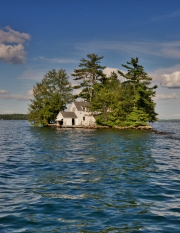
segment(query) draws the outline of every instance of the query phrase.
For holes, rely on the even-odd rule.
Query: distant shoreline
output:
[[[0,120],[27,120],[28,116],[28,114],[0,114]]]
[[[159,119],[158,122],[170,121],[173,122],[171,121],[177,122],[175,121],[180,122],[180,119]]]

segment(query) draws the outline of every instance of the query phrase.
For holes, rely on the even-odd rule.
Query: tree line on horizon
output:
[[[77,82],[77,85],[73,86],[70,82],[65,70],[61,69],[57,71],[54,69],[45,74],[44,78],[33,87],[33,92],[34,98],[30,100],[31,102],[28,111],[28,120],[34,125],[41,125],[46,126],[55,120],[58,113],[65,110],[67,105],[73,101],[79,98],[84,101],[90,102],[90,110],[96,118],[96,123],[99,125],[114,127],[112,126],[144,126],[151,122],[157,121],[157,114],[155,111],[155,104],[152,98],[155,96],[157,85],[150,87],[152,79],[144,70],[143,66],[138,64],[138,58],[132,58],[129,62],[121,65],[127,70],[126,74],[119,70],[118,69],[118,74],[125,79],[122,83],[118,77],[117,73],[113,72],[108,76],[102,72],[106,67],[101,65],[100,63],[104,56],[99,56],[95,54],[87,54],[87,59],[83,58],[80,60],[79,67],[73,71],[72,75]],[[73,94],[73,89],[79,89],[79,94]]]
[[[27,120],[28,118],[28,114],[0,114],[0,120]]]

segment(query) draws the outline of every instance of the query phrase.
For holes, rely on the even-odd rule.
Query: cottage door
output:
[[[72,120],[72,125],[75,125],[75,121],[73,117]]]

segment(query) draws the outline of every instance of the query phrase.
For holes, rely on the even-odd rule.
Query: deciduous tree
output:
[[[29,121],[34,125],[41,125],[45,126],[47,125],[52,121],[54,121],[59,111],[62,111],[66,109],[66,105],[72,101],[73,100],[72,89],[70,82],[68,81],[68,77],[65,70],[61,69],[57,71],[54,69],[50,71],[44,76],[44,77],[41,82],[37,83],[36,84],[33,88],[33,92],[34,98],[30,100],[31,102],[29,106]]]

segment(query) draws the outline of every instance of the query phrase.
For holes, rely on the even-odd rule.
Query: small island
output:
[[[65,70],[61,69],[57,71],[54,69],[48,72],[41,81],[34,86],[33,91],[34,97],[29,106],[28,120],[35,126],[47,126],[70,127],[99,128],[135,129],[151,129],[153,128],[147,123],[157,121],[157,114],[155,111],[155,104],[153,100],[157,86],[156,85],[152,86],[151,83],[152,79],[144,70],[143,66],[138,64],[138,58],[131,58],[130,62],[121,65],[128,71],[124,72],[118,69],[118,73],[113,72],[108,76],[103,73],[103,70],[107,67],[100,64],[100,60],[103,58],[95,54],[88,54],[86,59],[82,58],[80,61],[79,68],[73,70],[72,76],[73,76],[78,85],[72,85],[70,82]],[[68,104],[71,104],[69,111],[66,111]],[[120,81],[119,75],[124,81]]]

